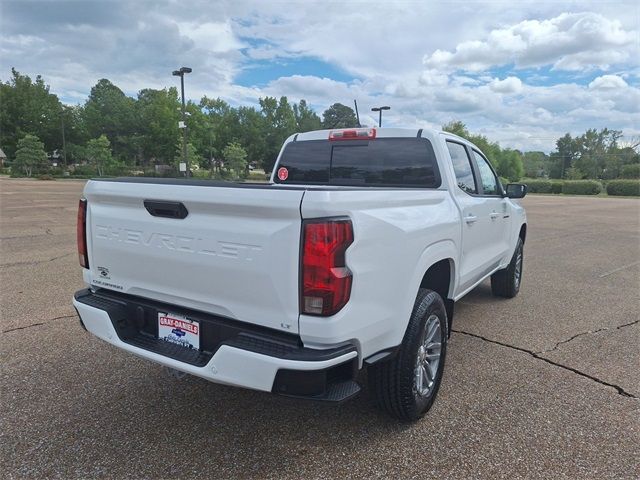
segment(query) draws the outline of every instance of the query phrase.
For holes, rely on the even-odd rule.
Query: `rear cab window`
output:
[[[277,175],[274,182],[284,184],[312,184],[356,186],[429,188],[439,188],[441,181],[434,151],[430,141],[425,138],[379,138],[371,140],[346,140],[342,141],[314,140],[291,142],[286,145],[277,168],[285,168],[287,172],[286,179],[281,181]]]

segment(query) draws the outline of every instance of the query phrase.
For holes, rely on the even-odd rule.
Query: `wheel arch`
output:
[[[446,306],[448,322],[448,331],[450,336],[452,322],[454,313],[454,302],[453,300],[457,283],[457,266],[456,261],[458,248],[453,240],[444,240],[431,245],[425,249],[418,262],[415,277],[411,284],[415,286],[410,290],[411,296],[409,302],[412,308],[416,297],[420,288],[426,288],[435,291],[440,294]]]
[[[445,258],[434,263],[428,268],[424,274],[419,287],[434,291],[439,294],[444,301],[447,315],[447,329],[448,335],[450,338],[454,311],[454,304],[453,297],[455,274],[455,264],[453,258]]]
[[[525,242],[527,230],[527,224],[525,223],[523,223],[520,228],[518,237],[522,240],[523,245]]]

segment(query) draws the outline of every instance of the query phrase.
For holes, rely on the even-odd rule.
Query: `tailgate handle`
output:
[[[152,216],[159,217],[179,219],[187,218],[188,212],[183,203],[179,202],[148,200],[144,200],[144,205],[146,209]]]

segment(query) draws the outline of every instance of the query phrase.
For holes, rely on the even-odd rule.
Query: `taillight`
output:
[[[376,138],[376,128],[359,128],[357,129],[346,129],[334,130],[330,131],[329,136],[329,141],[348,140],[370,140]]]
[[[88,255],[86,237],[86,225],[87,203],[87,199],[80,199],[78,208],[77,221],[77,241],[79,262],[81,266],[88,269],[89,267]]]
[[[329,316],[335,314],[346,305],[350,296],[352,280],[352,275],[345,262],[345,252],[353,241],[353,228],[350,220],[311,220],[303,222],[302,267],[301,277],[301,313],[314,315]]]

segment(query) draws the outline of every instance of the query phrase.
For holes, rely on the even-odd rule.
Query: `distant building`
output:
[[[0,147],[0,168],[3,168],[4,166],[5,160],[6,162],[7,157],[3,150]]]

